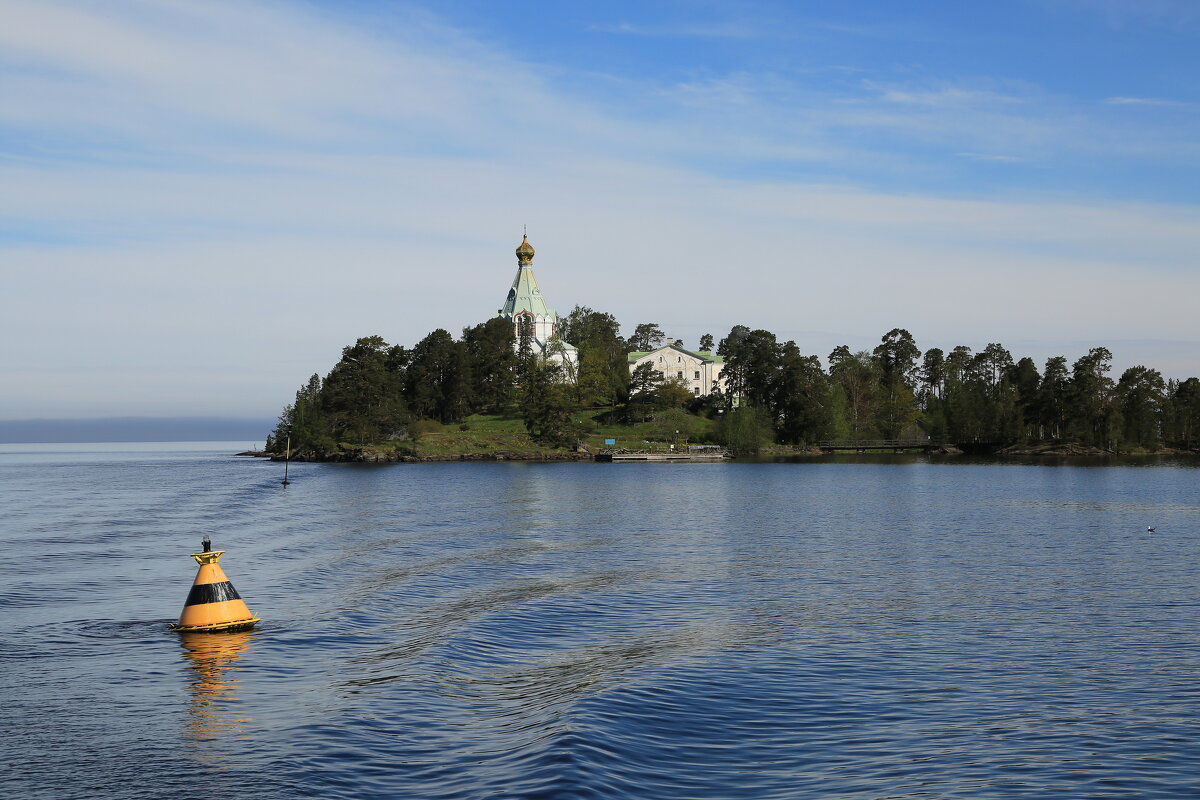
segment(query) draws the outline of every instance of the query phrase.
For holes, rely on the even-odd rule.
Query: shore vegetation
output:
[[[825,441],[923,440],[973,452],[1071,453],[1200,451],[1200,378],[1166,379],[1155,369],[1138,364],[1113,378],[1111,351],[1097,346],[1072,362],[1062,355],[1049,358],[1042,367],[994,342],[976,353],[966,346],[921,350],[907,329],[892,329],[873,350],[853,351],[843,344],[822,360],[768,331],[737,325],[717,344],[716,354],[724,359],[724,384],[701,396],[645,365],[630,374],[627,355],[666,343],[658,324],[644,323],[626,340],[614,316],[578,305],[561,323],[562,338],[577,347],[580,361],[568,376],[560,365],[536,356],[508,322],[498,317],[463,330],[458,338],[440,328],[409,348],[373,335],[356,340],[324,377],[314,374],[301,386],[266,442],[268,453],[310,460],[410,460],[456,458],[560,458],[610,447],[633,449],[718,444],[739,455],[783,447],[802,451]],[[697,349],[712,348],[714,338],[706,333]]]

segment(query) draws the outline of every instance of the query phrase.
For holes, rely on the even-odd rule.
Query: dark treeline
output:
[[[825,439],[852,440],[928,438],[939,443],[1001,445],[1068,441],[1109,450],[1197,449],[1200,445],[1200,379],[1165,380],[1157,370],[1136,365],[1111,378],[1111,352],[1099,346],[1070,364],[1064,356],[1049,358],[1041,368],[1027,356],[1017,359],[1000,344],[992,343],[976,354],[964,346],[922,351],[906,329],[888,331],[874,350],[853,352],[843,344],[827,356],[828,370],[816,355],[804,355],[793,341],[780,343],[771,332],[736,325],[716,348],[724,360],[726,387],[697,398],[684,386],[644,364],[630,375],[627,354],[651,350],[667,341],[656,323],[640,324],[626,340],[614,316],[578,306],[562,322],[561,338],[579,348],[579,365],[574,374],[564,375],[561,367],[532,355],[524,335],[516,336],[510,323],[498,317],[464,330],[458,339],[440,328],[409,349],[369,336],[344,349],[341,359],[324,379],[314,374],[284,411],[267,447],[278,453],[289,435],[294,448],[317,453],[333,452],[339,443],[366,444],[404,438],[424,420],[450,424],[476,413],[520,413],[534,440],[556,446],[575,446],[585,432],[575,420],[580,409],[595,409],[598,421],[624,424],[659,421],[663,429],[684,430],[697,415],[717,418],[716,439],[738,450],[751,450],[768,441],[800,446]],[[705,335],[698,350],[710,350],[714,337]]]
[[[574,343],[581,360],[575,373],[566,377],[561,367],[532,355],[526,331],[516,337],[512,324],[498,317],[463,330],[459,340],[443,329],[435,330],[411,348],[389,344],[379,336],[364,337],[343,350],[341,359],[324,379],[314,374],[285,409],[267,444],[268,451],[281,452],[290,437],[293,448],[317,454],[334,452],[340,443],[359,445],[406,438],[419,421],[457,422],[474,413],[522,412],[527,428],[539,442],[570,447],[580,435],[570,413],[580,407],[617,406],[628,398],[629,375],[625,357],[629,343],[619,335],[619,325],[613,316],[578,307],[562,321],[562,340]]]

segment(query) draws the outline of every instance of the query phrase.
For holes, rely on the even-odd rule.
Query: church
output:
[[[526,234],[516,251],[518,269],[503,307],[497,314],[513,324],[518,348],[520,347],[522,328],[528,332],[532,353],[562,367],[565,379],[575,381],[578,368],[578,352],[576,348],[558,338],[559,326],[559,317],[548,304],[539,287],[532,268],[535,251]]]

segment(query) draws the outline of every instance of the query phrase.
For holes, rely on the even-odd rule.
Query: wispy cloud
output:
[[[1128,105],[1151,106],[1174,108],[1200,108],[1200,104],[1160,98],[1128,97],[1119,97],[1107,97],[1104,102],[1113,105]]]
[[[653,24],[622,22],[590,24],[589,30],[602,33],[657,38],[772,39],[799,39],[811,37],[819,33],[835,33],[867,38],[898,35],[898,32],[865,25],[856,25],[810,18],[791,20],[786,25],[776,18],[739,16],[735,19],[720,19],[703,22],[684,20]]]
[[[1150,26],[1189,31],[1200,26],[1200,7],[1192,0],[1139,0],[1133,3],[1122,0],[1042,0],[1052,5],[1065,6],[1095,14],[1113,28],[1124,28],[1132,26]]]
[[[143,403],[170,403],[173,412],[275,412],[309,373],[326,370],[342,345],[370,332],[411,343],[435,327],[457,328],[494,314],[511,277],[520,222],[530,222],[544,290],[560,311],[583,302],[632,323],[661,317],[663,296],[716,335],[738,322],[786,331],[802,316],[809,329],[887,331],[901,309],[940,309],[911,323],[921,342],[1041,336],[1050,345],[1083,337],[1195,341],[1192,299],[1199,294],[1200,211],[1193,207],[1009,194],[1001,201],[982,191],[939,194],[883,185],[887,169],[1012,172],[969,163],[1019,160],[1086,147],[1109,156],[1131,146],[1128,127],[1101,136],[1087,114],[1031,89],[984,81],[838,82],[789,73],[733,72],[665,86],[648,80],[624,87],[655,113],[638,113],[557,87],[547,71],[423,17],[388,20],[373,28],[283,3],[125,4],[1,2],[0,77],[0,273],[0,340],[29,343],[4,354],[0,384],[21,389],[0,399],[0,417],[47,410],[66,415],[120,411],[134,384]],[[848,322],[829,298],[855,297],[861,315]],[[1128,315],[1129,307],[1155,308],[1154,315]],[[931,157],[895,143],[919,143]],[[1128,357],[1154,363],[1152,352]]]
[[[701,24],[687,23],[652,25],[619,22],[612,24],[596,24],[588,26],[590,30],[603,33],[649,37],[678,38],[725,38],[744,39],[779,35],[778,31],[772,31],[742,22],[720,22]]]
[[[969,152],[962,152],[954,154],[958,157],[969,159],[975,161],[1014,163],[1019,163],[1028,161],[1029,159],[1016,156],[1000,154],[977,153]]]
[[[971,106],[991,106],[1006,105],[1029,102],[1029,98],[982,89],[947,86],[931,90],[920,90],[876,87],[872,82],[866,82],[868,88],[879,88],[881,98],[886,102],[891,103],[943,108],[947,107],[956,108]]]

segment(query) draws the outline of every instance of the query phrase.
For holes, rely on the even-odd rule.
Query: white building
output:
[[[692,352],[685,349],[677,343],[672,343],[647,352],[633,352],[628,355],[629,366],[631,373],[643,364],[650,364],[666,380],[676,379],[683,382],[694,396],[708,395],[717,390],[725,392],[726,386],[722,373],[724,365],[724,358],[709,351]]]
[[[568,380],[575,380],[578,368],[578,353],[576,348],[558,338],[559,318],[549,306],[541,292],[533,272],[532,265],[535,252],[526,235],[516,250],[518,269],[504,305],[497,314],[513,323],[519,349],[523,325],[529,331],[531,348],[534,355],[542,357],[561,366]]]

